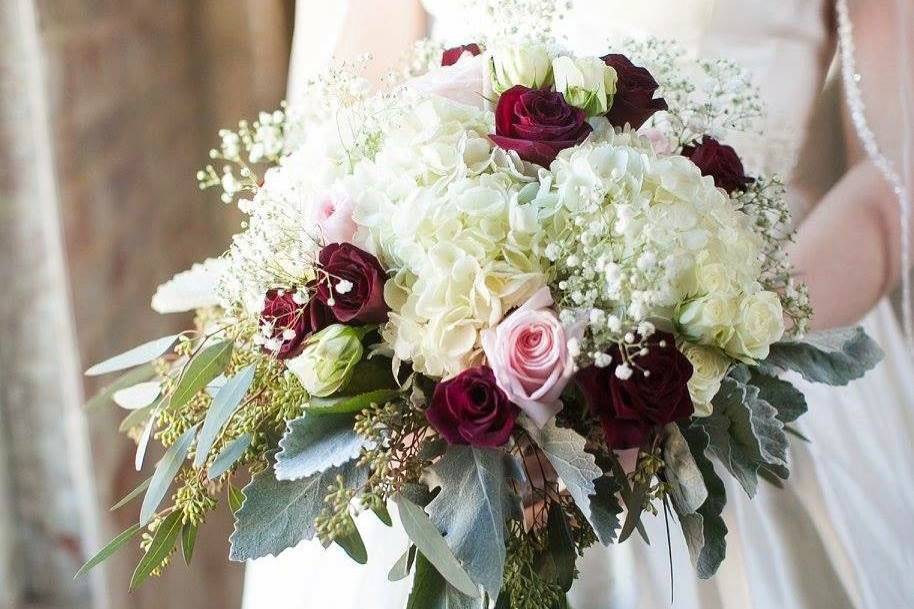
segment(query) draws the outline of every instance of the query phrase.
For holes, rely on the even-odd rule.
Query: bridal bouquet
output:
[[[148,480],[116,506],[143,495],[139,520],[86,564],[90,569],[137,535],[144,553],[130,587],[163,570],[179,548],[188,563],[206,515],[224,504],[235,516],[230,558],[241,561],[272,555],[316,537],[364,564],[371,555],[356,526],[358,513],[403,527],[411,542],[390,570],[390,580],[414,577],[409,607],[559,608],[577,573],[575,563],[585,548],[646,535],[641,516],[662,511],[684,535],[700,577],[711,577],[725,556],[724,475],[734,476],[750,496],[762,479],[778,485],[788,478],[788,433],[806,408],[803,394],[781,374],[839,386],[859,377],[879,361],[880,351],[859,328],[803,336],[811,313],[803,286],[794,282],[784,249],[791,236],[783,186],[775,176],[750,175],[727,136],[747,131],[762,110],[758,94],[738,67],[727,61],[690,61],[670,43],[629,43],[602,57],[576,56],[553,44],[471,44],[441,51],[424,45],[409,75],[374,95],[354,73],[340,68],[311,83],[300,102],[226,132],[199,179],[202,187],[222,187],[225,202],[236,202],[247,218],[224,256],[193,268],[160,288],[152,303],[159,312],[197,310],[194,329],[148,343],[89,369],[90,376],[131,369],[100,395],[130,411],[120,427],[138,441],[137,468],[152,438],[166,449]]]

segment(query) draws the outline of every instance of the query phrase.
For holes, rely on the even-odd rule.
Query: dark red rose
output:
[[[659,86],[657,82],[647,69],[633,64],[625,55],[617,54],[610,54],[601,58],[605,63],[615,69],[618,78],[617,87],[612,106],[607,114],[607,118],[612,125],[620,128],[628,124],[634,129],[639,129],[655,112],[669,109],[663,98],[653,98]]]
[[[368,324],[378,324],[386,321],[388,317],[388,308],[384,300],[383,289],[386,277],[384,270],[375,256],[349,243],[335,243],[324,246],[319,255],[320,273],[316,296],[318,300],[330,308],[336,320],[345,324],[357,323]],[[341,281],[348,289],[340,289]]]
[[[496,133],[489,136],[496,145],[504,149],[516,151],[522,159],[548,167],[560,151],[580,143],[592,132],[592,127],[586,120],[586,112],[568,104],[561,93],[540,89],[532,89],[518,85],[507,90],[500,96],[496,109]]]
[[[623,360],[618,346],[610,350],[612,365],[602,368],[591,366],[578,372],[576,380],[592,413],[600,419],[607,443],[612,450],[641,447],[652,431],[663,425],[689,417],[694,411],[687,384],[694,370],[688,359],[676,348],[674,336],[658,331],[647,340],[648,354],[636,357],[632,375],[624,380],[617,377],[616,370]]]
[[[478,56],[482,51],[479,45],[475,43],[471,43],[450,48],[445,50],[442,55],[441,64],[443,66],[450,66],[456,64],[465,52],[469,53],[474,56]]]
[[[519,409],[497,385],[493,371],[485,365],[465,370],[452,379],[438,383],[435,389],[431,404],[426,412],[427,420],[449,444],[467,444],[480,447],[496,447],[504,445],[511,436]]]
[[[267,292],[260,319],[261,328],[267,331],[265,337],[273,343],[264,345],[264,350],[275,355],[278,359],[285,359],[295,356],[300,352],[304,342],[310,335],[331,324],[333,320],[330,310],[313,296],[308,302],[302,303],[299,293],[294,289],[290,290],[271,289]]]
[[[701,171],[702,175],[713,177],[716,186],[723,189],[729,193],[745,190],[748,185],[754,182],[754,178],[746,177],[742,162],[734,149],[730,146],[722,144],[710,136],[704,136],[700,143],[683,147],[682,155],[690,158]]]

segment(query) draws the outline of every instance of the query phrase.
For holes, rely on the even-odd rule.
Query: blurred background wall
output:
[[[221,253],[239,220],[227,207],[197,190],[194,174],[205,163],[219,127],[232,127],[237,120],[277,106],[284,94],[293,18],[290,0],[5,0],[0,3],[0,609],[195,608],[229,609],[239,605],[242,567],[226,562],[230,517],[223,513],[202,532],[194,559],[194,578],[178,559],[162,581],[128,596],[127,584],[140,553],[132,543],[90,579],[73,582],[72,576],[86,557],[136,519],[136,504],[111,515],[105,509],[143,480],[132,468],[134,444],[115,431],[122,414],[108,408],[84,413],[81,402],[100,387],[79,373],[90,364],[139,343],[188,325],[187,318],[157,316],[148,307],[154,286],[197,260]]]

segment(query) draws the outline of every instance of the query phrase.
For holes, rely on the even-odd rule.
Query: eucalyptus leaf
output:
[[[97,376],[142,365],[158,358],[165,354],[175,342],[179,335],[173,335],[150,341],[121,354],[106,360],[91,367],[84,373],[88,376]]]
[[[302,480],[290,481],[277,480],[271,467],[258,473],[243,491],[245,499],[241,507],[235,514],[235,529],[231,537],[230,559],[234,561],[243,561],[270,555],[277,555],[284,550],[297,545],[303,540],[312,539],[316,533],[315,520],[325,506],[324,499],[331,484],[340,476],[348,489],[360,488],[367,481],[368,470],[351,461],[342,466],[324,471]]]
[[[198,526],[188,523],[181,528],[181,544],[182,554],[185,564],[190,565],[192,560],[193,555],[198,533]]]
[[[553,420],[540,430],[531,420],[524,418],[522,423],[532,439],[540,448],[546,456],[584,516],[593,525],[593,514],[590,497],[596,493],[595,481],[603,475],[593,455],[585,451],[586,442],[583,436],[571,429],[557,427]],[[607,544],[611,541],[604,538],[606,526],[594,526],[602,543]]]
[[[161,399],[148,406],[131,411],[119,424],[119,432],[124,433],[134,428],[142,425],[148,421],[152,413],[162,402]]]
[[[547,527],[548,555],[555,567],[555,582],[566,592],[570,589],[574,579],[577,554],[573,538],[562,507],[555,503],[548,513]]]
[[[444,578],[459,591],[472,598],[479,598],[479,593],[473,581],[454,555],[437,528],[430,520],[427,514],[418,506],[401,494],[397,494],[392,498],[398,509],[401,522],[405,531],[423,557],[427,559]],[[417,556],[417,565],[420,560]]]
[[[325,415],[353,413],[358,413],[375,404],[383,404],[396,398],[400,395],[400,391],[393,389],[380,389],[360,394],[324,398],[312,397],[309,403],[308,412],[317,415]]]
[[[148,478],[120,500],[109,509],[110,512],[116,511],[128,504],[143,493],[150,485],[152,478]]]
[[[138,522],[117,536],[101,549],[83,565],[77,572],[73,579],[78,579],[109,558],[121,548],[130,540],[138,534],[141,528]]]
[[[432,563],[420,551],[416,556],[415,574],[412,589],[407,602],[406,609],[482,609],[482,600],[464,595],[448,583],[436,569]]]
[[[168,407],[173,410],[179,409],[188,403],[196,394],[202,390],[214,379],[221,374],[230,362],[234,343],[230,340],[223,340],[205,348],[188,362],[170,398]]]
[[[112,397],[113,401],[119,406],[127,410],[135,410],[144,408],[154,403],[161,393],[161,384],[157,381],[146,381],[115,391]]]
[[[154,535],[149,547],[137,566],[130,581],[130,591],[134,590],[146,580],[163,562],[169,556],[175,545],[182,527],[182,521],[183,515],[181,511],[177,510],[171,513],[162,520],[156,528]]]
[[[194,440],[197,428],[197,424],[184,432],[173,445],[169,447],[165,454],[159,462],[152,476],[149,487],[142,505],[140,515],[140,522],[144,527],[153,519],[160,504],[164,498],[174,478],[180,469]]]
[[[441,491],[425,508],[433,524],[445,534],[445,540],[474,582],[480,584],[492,599],[497,599],[502,588],[506,553],[506,521],[512,513],[519,511],[519,499],[512,491],[507,479],[510,468],[508,455],[500,450],[452,444],[440,460],[429,468],[430,489],[440,485]]]
[[[234,466],[238,460],[247,450],[250,446],[252,441],[252,435],[249,433],[245,433],[229,442],[216,458],[207,473],[208,480],[214,480],[221,476]]]
[[[807,381],[841,386],[861,377],[868,371],[874,368],[884,357],[883,352],[861,327],[853,327],[812,333],[799,340],[783,341],[772,345],[769,356],[760,366],[769,371],[772,367],[798,372]]]
[[[144,430],[137,445],[134,462],[135,468],[138,472],[142,470],[149,443],[151,439],[155,424],[155,421],[159,411],[155,407],[152,411],[145,424]]]
[[[372,511],[382,523],[389,527],[393,526],[393,521],[391,517],[390,513],[386,505],[383,504],[379,505],[372,506]]]
[[[370,392],[381,389],[398,389],[398,384],[396,379],[393,375],[390,359],[385,357],[371,357],[357,363],[354,368],[352,376],[346,386],[342,389],[342,393],[351,396]]]
[[[412,543],[391,568],[387,577],[388,581],[393,582],[399,581],[408,577],[410,571],[416,555],[416,547]]]
[[[289,422],[279,445],[281,449],[276,458],[275,471],[278,480],[294,480],[304,478],[331,467],[338,466],[358,456],[366,441],[353,430],[354,419],[351,414],[315,415],[310,410],[302,416]]]
[[[204,465],[215,440],[224,426],[235,413],[244,398],[254,379],[256,367],[252,365],[245,368],[229,379],[225,383],[217,392],[208,411],[202,427],[197,439],[197,448],[193,467],[199,468]]]
[[[155,366],[151,363],[132,370],[131,370],[100,390],[95,396],[88,400],[84,406],[86,410],[95,410],[113,402],[113,395],[120,390],[148,380],[156,376]]]
[[[239,510],[242,506],[244,501],[244,496],[241,490],[230,483],[227,486],[227,498],[230,510],[233,514]]]

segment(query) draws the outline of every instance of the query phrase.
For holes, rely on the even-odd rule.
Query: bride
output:
[[[873,373],[841,390],[802,385],[811,409],[800,425],[809,442],[792,441],[792,477],[784,489],[764,484],[752,502],[728,476],[727,557],[717,575],[707,582],[696,579],[683,540],[673,533],[670,568],[663,517],[645,522],[653,548],[636,539],[617,546],[591,548],[580,562],[581,576],[568,598],[575,609],[654,608],[673,608],[892,609],[914,606],[914,489],[914,362],[887,297],[906,270],[899,196],[906,183],[888,165],[905,168],[909,193],[914,163],[911,153],[911,80],[914,75],[914,42],[902,26],[914,23],[914,9],[901,0],[851,0],[849,21],[846,0],[577,0],[558,27],[580,51],[600,54],[606,39],[650,35],[677,40],[690,54],[731,58],[752,72],[769,109],[763,139],[740,143],[748,168],[790,176],[790,192],[799,229],[792,259],[810,288],[818,329],[861,322],[886,351],[886,359]],[[387,583],[386,572],[408,545],[399,530],[383,528],[370,514],[360,524],[372,559],[369,567],[356,566],[337,548],[324,551],[314,543],[248,565],[244,609],[364,608],[395,609],[405,606],[410,582]],[[289,95],[294,99],[297,84],[315,64],[327,60],[334,47],[343,55],[372,51],[378,72],[422,33],[424,18],[417,0],[363,1],[349,0],[319,8],[300,0]],[[447,44],[470,43],[473,20],[468,0],[426,0],[434,35]],[[841,49],[848,93],[841,95],[828,67]],[[870,112],[861,111],[860,88]]]

